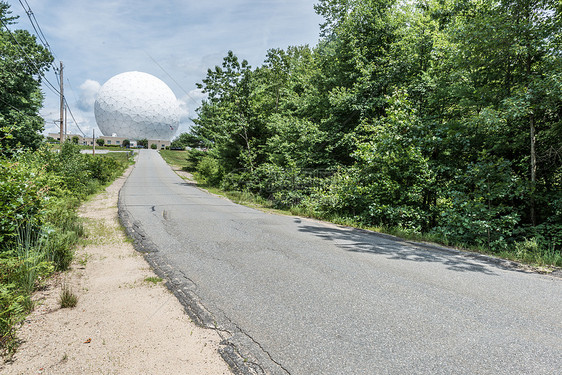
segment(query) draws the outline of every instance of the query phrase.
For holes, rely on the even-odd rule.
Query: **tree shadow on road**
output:
[[[509,269],[508,262],[474,253],[462,252],[452,249],[448,249],[434,245],[409,242],[392,236],[355,228],[334,228],[321,225],[308,225],[300,222],[299,231],[309,233],[335,244],[340,248],[350,252],[378,255],[382,255],[389,259],[427,263],[442,263],[447,269],[459,272],[476,272],[491,275],[498,275],[493,268]]]
[[[183,182],[177,183],[178,185],[183,186],[198,187],[197,183],[194,181],[184,180]]]

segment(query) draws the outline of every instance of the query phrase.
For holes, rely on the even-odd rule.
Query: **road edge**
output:
[[[192,290],[194,284],[188,277],[174,269],[152,241],[147,237],[141,223],[133,220],[123,201],[122,192],[127,182],[126,180],[119,192],[117,208],[119,220],[126,233],[133,241],[133,246],[145,259],[155,273],[166,281],[165,285],[174,295],[182,305],[185,312],[197,326],[216,331],[222,339],[218,352],[235,375],[248,375],[269,374],[264,365],[248,351],[243,351],[229,339],[234,336],[232,326],[230,330],[219,327],[216,319],[210,311],[201,303],[199,298]],[[125,177],[129,178],[130,173]]]

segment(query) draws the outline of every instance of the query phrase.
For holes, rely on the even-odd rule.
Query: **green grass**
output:
[[[155,285],[163,281],[163,279],[159,277],[147,277],[143,280],[147,283],[151,283]]]
[[[159,150],[160,154],[167,163],[171,165],[179,168],[183,168],[187,166],[187,159],[188,151],[163,150],[162,150]]]
[[[88,218],[84,220],[86,226],[84,235],[80,238],[80,244],[85,246],[88,245],[103,245],[108,244],[115,243],[119,240],[116,237],[117,229],[112,228],[107,225],[104,220],[100,220]]]
[[[98,150],[103,150],[122,151],[135,150],[135,148],[127,148],[121,147],[117,145],[113,146],[109,146],[103,145],[105,146],[100,146],[96,145],[95,149]],[[92,146],[86,145],[79,145],[81,150],[92,150],[93,148]]]
[[[527,240],[524,244],[516,244],[515,249],[501,252],[494,252],[482,247],[470,246],[463,244],[451,243],[446,239],[435,234],[415,232],[396,227],[377,227],[364,225],[349,217],[343,216],[328,216],[313,212],[305,207],[297,206],[284,210],[271,207],[272,203],[259,196],[248,193],[233,191],[224,191],[214,187],[198,183],[198,185],[213,194],[226,197],[235,203],[282,215],[293,215],[327,221],[336,224],[391,235],[405,240],[446,246],[461,250],[474,252],[514,261],[539,268],[543,271],[552,271],[554,267],[562,267],[562,254],[553,250],[541,250]]]
[[[114,159],[121,164],[125,165],[129,165],[134,164],[134,156],[130,153],[123,152],[119,152],[115,151],[116,152],[109,152],[105,154],[100,154],[96,156],[107,158],[111,158]],[[121,171],[119,171],[119,177],[121,175]],[[113,183],[114,178],[109,184]]]
[[[96,155],[102,157],[112,158],[120,162],[127,163],[129,162],[129,157],[127,153],[113,150],[113,152],[110,152],[103,154]]]
[[[64,284],[59,297],[59,301],[61,308],[75,308],[78,302],[78,298],[76,295],[68,285]]]
[[[79,264],[83,267],[85,267],[87,265],[88,261],[91,257],[93,255],[86,253],[85,253],[78,259],[77,260]]]
[[[135,150],[135,148],[124,148],[117,145],[113,146],[98,146],[96,143],[96,150],[107,150],[118,151]],[[49,145],[51,149],[56,150],[60,148],[60,144],[58,142],[56,143],[50,143]],[[93,148],[92,146],[88,145],[78,145],[81,150],[92,150]]]

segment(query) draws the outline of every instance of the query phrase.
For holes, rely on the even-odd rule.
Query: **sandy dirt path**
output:
[[[19,333],[22,344],[11,362],[0,364],[0,373],[5,374],[232,374],[218,353],[220,338],[215,331],[196,326],[185,313],[182,306],[155,275],[141,255],[135,251],[132,244],[126,237],[118,221],[117,206],[118,193],[126,178],[127,174],[117,180],[101,194],[81,207],[80,214],[85,220],[88,236],[86,243],[77,250],[72,268],[69,272],[54,277],[46,288],[34,296],[38,304],[35,310],[26,320]],[[79,298],[77,307],[60,309],[59,298],[63,284],[72,289]]]

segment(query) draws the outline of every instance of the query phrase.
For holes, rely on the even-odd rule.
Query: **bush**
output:
[[[199,175],[205,179],[206,183],[213,185],[218,185],[222,179],[222,175],[218,160],[210,155],[205,155],[198,164],[196,170]]]
[[[5,356],[13,353],[17,345],[16,336],[16,328],[25,318],[25,312],[26,296],[17,292],[15,283],[6,283],[0,282],[0,355]],[[5,267],[4,259],[0,259],[0,269],[4,265]]]
[[[26,218],[38,215],[44,204],[46,199],[47,187],[39,181],[45,172],[28,161],[22,156],[13,160],[0,159],[0,244],[0,252],[14,245],[17,233],[18,222],[22,221]]]
[[[151,144],[150,148],[151,146],[151,149],[157,149],[157,145],[155,144]]]
[[[28,221],[16,228],[17,235],[15,244],[12,249],[0,252],[0,353],[4,355],[12,353],[16,346],[15,335],[15,329],[24,318],[26,313],[32,309],[31,294],[39,282],[51,274],[54,268],[48,248],[48,237],[46,233],[36,229],[36,225]]]
[[[75,209],[84,198],[98,190],[122,172],[128,165],[128,160],[104,155],[98,156],[80,154],[80,146],[66,141],[62,146],[61,152],[54,152],[46,146],[35,152],[15,154],[10,160],[6,157],[0,158],[0,350],[4,354],[12,352],[15,347],[15,328],[32,307],[30,296],[34,289],[48,276],[54,271],[67,269],[71,264],[75,245],[84,231]]]
[[[433,232],[444,238],[450,243],[486,248],[492,251],[502,251],[512,247],[517,237],[516,231],[521,219],[516,207],[506,204],[507,198],[514,203],[523,193],[517,179],[513,174],[511,166],[509,162],[486,155],[482,155],[480,160],[469,164],[466,170],[457,171],[455,179],[438,204],[439,216]]]
[[[98,156],[89,158],[88,167],[90,171],[90,176],[98,181],[102,184],[105,184],[109,182],[114,178],[116,173],[121,173],[122,169],[119,163],[115,159],[107,157],[103,155],[96,155]]]
[[[188,151],[187,156],[187,165],[183,168],[187,171],[191,172],[195,172],[197,169],[198,164],[200,163],[203,158],[207,155],[207,152],[200,150],[196,149],[192,149]]]

